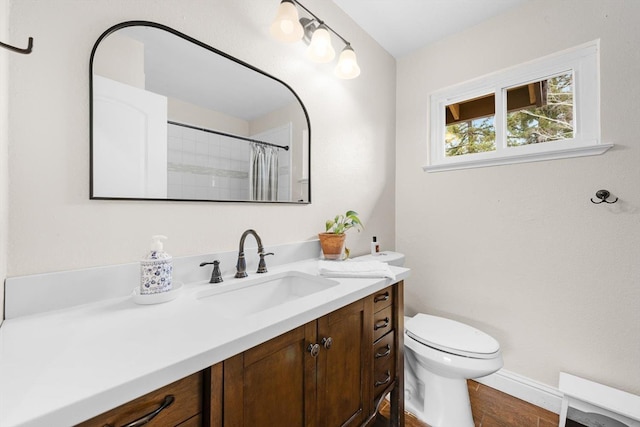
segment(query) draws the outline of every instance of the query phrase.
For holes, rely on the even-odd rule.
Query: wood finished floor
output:
[[[469,380],[468,386],[475,427],[558,427],[559,415],[543,409],[501,392],[476,382]],[[388,425],[389,407],[385,401],[382,406],[374,427],[383,427]],[[405,427],[430,427],[407,412],[405,416]]]

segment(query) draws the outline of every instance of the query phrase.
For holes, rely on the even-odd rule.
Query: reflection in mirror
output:
[[[251,66],[183,34],[159,24],[138,21],[119,24],[106,31],[96,42],[91,58],[91,199],[131,199],[289,202],[310,203],[309,171],[309,122],[306,110],[297,95],[284,83]]]

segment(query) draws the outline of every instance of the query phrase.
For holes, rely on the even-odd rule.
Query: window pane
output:
[[[495,115],[488,117],[460,122],[446,126],[445,143],[445,153],[446,157],[463,155],[473,153],[487,152],[496,150],[495,139],[495,128],[494,121]]]
[[[507,90],[507,143],[508,147],[527,145],[573,138],[574,134],[573,127],[574,87],[572,72],[568,72],[554,77]]]
[[[445,106],[446,127],[445,132],[445,157],[492,151],[496,151],[495,136],[495,94],[489,94],[483,96],[466,100]]]

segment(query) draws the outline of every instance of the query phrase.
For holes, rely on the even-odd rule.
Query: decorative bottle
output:
[[[378,242],[377,241],[377,237],[373,235],[373,239],[371,243],[371,255],[378,255],[380,251],[380,246]]]
[[[152,236],[151,250],[140,262],[140,294],[145,295],[166,292],[172,290],[172,274],[173,268],[171,256],[163,250],[163,242],[167,237],[159,235]]]

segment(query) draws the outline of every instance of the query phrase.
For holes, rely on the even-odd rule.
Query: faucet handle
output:
[[[223,280],[219,266],[220,262],[219,260],[215,260],[212,262],[201,262],[200,267],[213,264],[214,266],[212,273],[212,275],[209,283],[218,283],[223,282]]]
[[[272,252],[266,253],[260,252],[259,255],[260,258],[258,267],[257,272],[258,273],[266,273],[267,271],[266,263],[264,257],[270,255],[274,255],[274,253]]]

